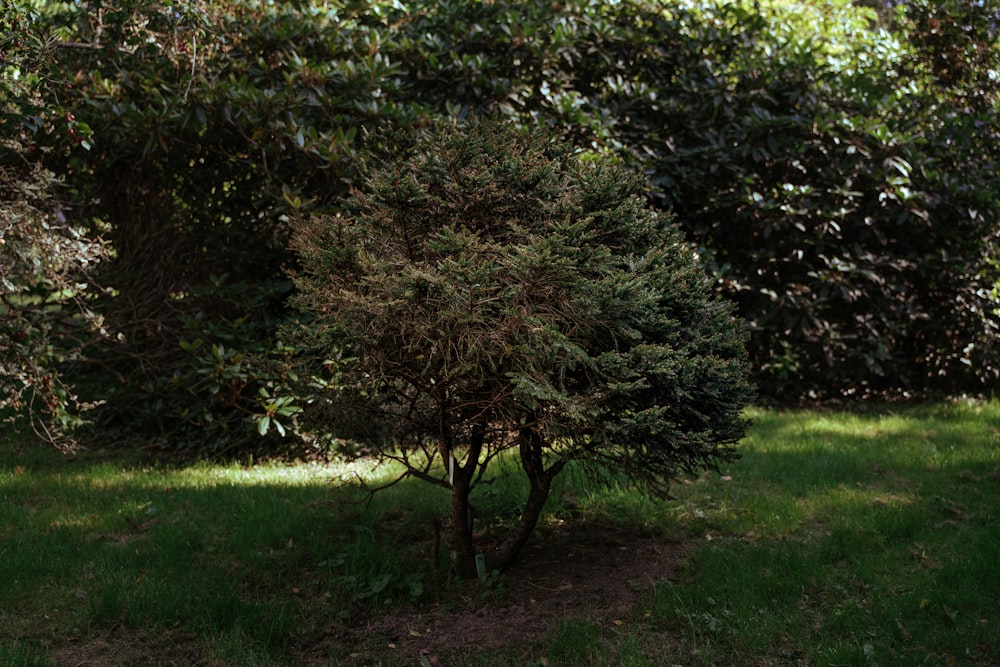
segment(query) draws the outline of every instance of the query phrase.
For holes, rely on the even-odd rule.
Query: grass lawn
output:
[[[157,466],[99,451],[68,458],[15,440],[0,445],[0,667],[58,665],[478,665],[999,665],[1000,646],[1000,402],[983,404],[952,403],[868,413],[754,411],[751,434],[741,445],[742,459],[720,471],[678,484],[673,502],[654,501],[623,488],[600,489],[571,470],[559,480],[536,538],[513,570],[481,582],[458,582],[432,563],[432,523],[449,502],[442,490],[406,481],[369,500],[342,482],[353,475],[387,475],[366,465]],[[522,488],[516,475],[502,472],[474,498],[481,519],[511,521]]]

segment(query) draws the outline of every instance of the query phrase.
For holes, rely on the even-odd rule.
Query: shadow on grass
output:
[[[294,465],[166,467],[96,455],[67,458],[47,450],[0,451],[0,581],[9,582],[0,593],[0,639],[34,640],[60,644],[118,629],[140,633],[155,627],[207,640],[216,646],[242,644],[246,655],[264,655],[280,661],[306,647],[330,644],[350,636],[355,626],[390,607],[436,600],[454,584],[447,572],[447,546],[442,537],[439,563],[434,563],[433,520],[448,511],[449,499],[446,491],[410,478],[371,498],[340,481],[351,473],[371,474],[368,469],[349,470],[342,466]],[[502,467],[493,482],[483,486],[474,499],[484,520],[507,521],[518,511],[525,486],[514,468]]]
[[[337,630],[366,608],[420,597],[431,565],[423,543],[430,534],[430,516],[438,511],[441,498],[407,482],[366,504],[358,492],[333,484],[331,470],[316,466],[243,468],[201,465],[188,468],[137,468],[99,459],[67,459],[36,451],[0,454],[0,582],[0,639],[67,641],[101,629],[173,628],[199,636],[240,635],[262,652],[275,655]]]

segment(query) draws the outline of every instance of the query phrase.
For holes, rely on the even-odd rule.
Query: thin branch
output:
[[[60,48],[82,49],[89,50],[101,50],[105,47],[100,43],[78,42],[73,42],[57,41],[54,45]],[[130,54],[133,52],[125,49],[119,49],[119,52]]]
[[[368,497],[367,500],[374,496],[378,492],[383,491],[396,485],[411,475],[411,471],[406,470],[395,479],[385,484],[377,486],[372,486],[358,473],[354,473],[359,487],[365,491]]]
[[[192,38],[191,72],[191,73],[183,94],[182,99],[186,101],[188,94],[193,83],[196,72],[197,44],[197,35],[193,33]]]

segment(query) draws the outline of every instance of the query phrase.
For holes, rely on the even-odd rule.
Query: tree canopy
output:
[[[308,414],[321,429],[352,435],[382,457],[403,463],[407,474],[452,490],[454,550],[467,560],[475,553],[468,495],[496,458],[513,450],[532,487],[519,524],[487,556],[490,569],[506,567],[533,528],[555,475],[573,461],[609,478],[624,477],[664,495],[671,480],[729,458],[747,426],[741,412],[752,398],[742,327],[727,304],[712,294],[711,282],[669,216],[651,211],[640,195],[640,183],[620,168],[573,154],[570,146],[512,129],[499,121],[473,121],[467,124],[435,124],[420,134],[411,148],[393,149],[384,163],[373,166],[341,215],[304,218],[294,224],[293,246],[303,267],[295,274],[296,304],[307,316],[296,342],[330,388],[317,397],[318,407]]]

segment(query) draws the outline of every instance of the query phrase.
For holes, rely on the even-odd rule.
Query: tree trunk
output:
[[[476,552],[473,538],[474,516],[469,499],[483,444],[486,430],[485,425],[478,425],[472,429],[469,455],[464,465],[453,463],[451,519],[452,525],[452,546],[455,556],[455,567],[461,576],[468,578],[476,577],[477,571],[475,560]],[[448,457],[452,456],[449,450]]]
[[[542,456],[543,439],[531,429],[521,429],[519,448],[522,467],[529,479],[530,490],[519,521],[496,549],[484,553],[486,571],[503,570],[510,566],[533,532],[550,493],[552,481],[565,464],[559,460],[546,471]],[[459,476],[456,472],[453,488],[452,507],[452,543],[457,556],[456,568],[461,576],[470,577],[476,576],[477,572],[475,561],[476,553],[473,537],[473,517],[471,507],[468,501],[471,477]]]
[[[451,512],[452,546],[455,556],[455,567],[461,577],[470,578],[476,576],[476,567],[475,560],[476,552],[473,539],[473,523],[469,496],[471,489],[467,478],[456,470],[453,482],[452,505]]]
[[[531,478],[531,488],[519,521],[496,549],[485,554],[487,571],[503,570],[510,566],[534,530],[548,497],[551,484],[551,477],[544,476],[537,478]]]

